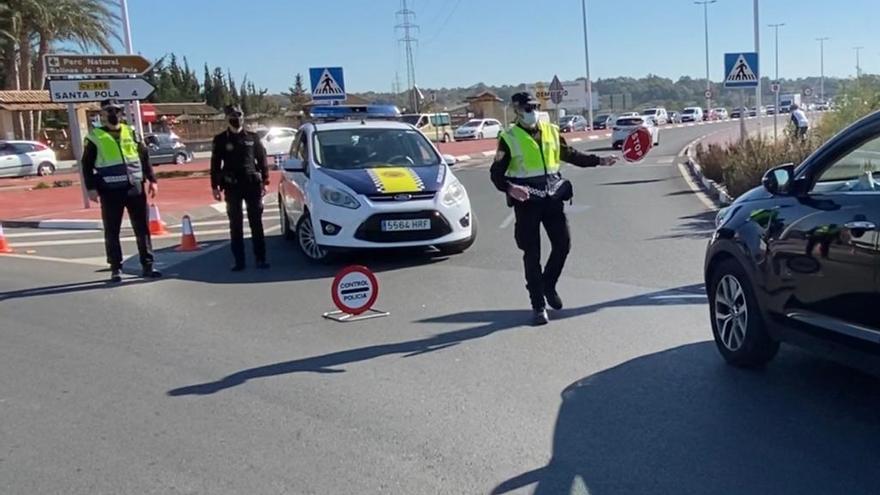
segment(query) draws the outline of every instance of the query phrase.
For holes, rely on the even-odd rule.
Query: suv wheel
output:
[[[179,153],[175,155],[175,164],[181,165],[186,163],[186,159],[187,159],[186,155],[182,153]]]
[[[711,321],[714,339],[721,355],[729,364],[740,367],[760,367],[772,360],[779,348],[779,343],[772,339],[767,332],[752,287],[744,269],[733,259],[721,262],[712,275],[708,290]]]

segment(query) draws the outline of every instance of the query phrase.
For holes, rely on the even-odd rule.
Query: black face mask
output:
[[[241,127],[241,119],[237,117],[233,117],[228,120],[229,124],[233,129],[237,129]]]
[[[107,123],[112,126],[116,126],[120,123],[120,119],[118,114],[114,113],[109,113],[107,116]]]

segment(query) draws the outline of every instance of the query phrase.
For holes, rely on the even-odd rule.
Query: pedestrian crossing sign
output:
[[[758,54],[754,52],[742,52],[738,53],[728,53],[724,55],[725,75],[724,86],[727,88],[749,88],[758,86],[760,78],[758,64]]]
[[[316,101],[322,101],[345,100],[346,96],[343,74],[343,69],[340,67],[322,67],[318,68],[309,68],[312,95],[312,99]]]

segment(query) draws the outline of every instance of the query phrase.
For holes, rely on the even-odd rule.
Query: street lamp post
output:
[[[124,32],[124,38],[126,53],[130,54],[134,54],[132,42],[131,31],[128,13],[128,9],[127,0],[120,0],[121,12],[121,19]],[[134,100],[130,106],[130,111],[133,115],[134,125],[138,135],[143,137],[143,127],[140,104],[139,100]]]
[[[775,91],[774,122],[774,139],[778,139],[778,117],[780,109],[779,107],[780,103],[780,95],[781,85],[779,79],[779,49],[778,36],[779,28],[785,25],[785,23],[778,23],[776,24],[768,24],[769,27],[774,28],[775,34],[775,81],[777,90]]]
[[[586,0],[582,0],[582,11],[584,40],[585,60],[586,78],[586,90],[587,100],[586,104],[588,109],[588,124],[591,131],[593,130],[593,126],[592,89],[590,67],[589,57],[588,34],[587,13]]]
[[[704,6],[704,19],[705,41],[706,74],[706,89],[707,93],[706,104],[707,111],[711,110],[711,95],[710,97],[711,86],[709,64],[709,48],[708,25],[708,5],[716,3],[718,0],[704,0],[700,1],[695,1],[694,4]]]
[[[825,99],[824,96],[824,87],[825,83],[824,66],[824,42],[831,39],[828,37],[815,38],[820,42],[820,102],[824,104]]]
[[[855,50],[856,56],[856,73],[857,79],[860,79],[861,75],[860,58],[860,51],[865,48],[862,46],[858,46],[853,48]]]

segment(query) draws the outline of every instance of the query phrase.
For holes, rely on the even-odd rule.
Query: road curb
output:
[[[694,149],[694,144],[688,146],[687,150],[687,159],[685,163],[691,174],[703,188],[706,193],[719,204],[723,206],[731,204],[735,199],[729,194],[724,186],[706,177],[702,172],[702,168],[696,159]]]

